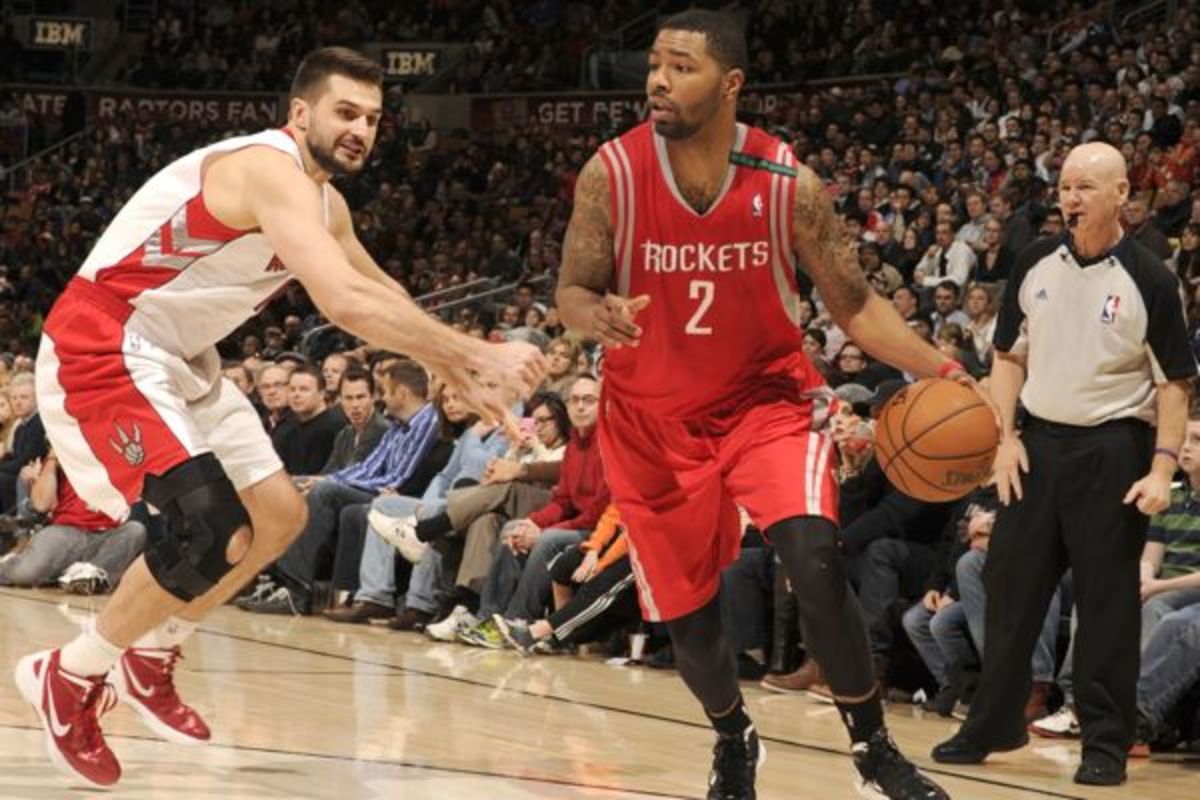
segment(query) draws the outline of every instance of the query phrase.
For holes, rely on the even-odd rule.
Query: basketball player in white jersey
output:
[[[222,374],[214,345],[251,317],[291,278],[298,279],[331,322],[377,346],[412,355],[456,388],[486,418],[499,418],[504,405],[479,390],[476,374],[524,395],[539,384],[546,368],[540,352],[525,343],[487,345],[433,321],[383,272],[355,237],[347,203],[328,182],[332,176],[359,172],[372,149],[382,108],[381,70],[375,62],[351,50],[327,47],[306,56],[292,84],[288,128],[225,140],[175,161],[149,180],[120,211],[47,317],[37,365],[38,395],[47,433],[67,475],[87,504],[119,520],[127,516],[130,504],[142,497],[163,515],[165,534],[149,542],[93,625],[63,647],[28,655],[16,665],[16,684],[40,717],[52,761],[92,785],[112,785],[121,770],[100,729],[100,716],[118,700],[126,701],[155,733],[172,742],[195,743],[209,739],[208,726],[177,696],[172,678],[181,643],[201,619],[285,550],[305,524],[306,505],[288,478],[249,402]]]

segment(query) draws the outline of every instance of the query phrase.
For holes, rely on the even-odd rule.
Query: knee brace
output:
[[[226,558],[226,549],[234,534],[250,522],[248,514],[231,482],[212,453],[204,453],[176,466],[163,475],[146,477],[143,496],[163,517],[163,533],[148,543],[145,556],[150,573],[162,588],[187,603],[205,593],[233,568]]]
[[[845,601],[848,583],[843,557],[836,545],[836,530],[830,521],[816,517],[797,517],[784,520],[772,526],[766,533],[774,545],[790,582],[798,603],[802,609],[827,611],[840,608]]]

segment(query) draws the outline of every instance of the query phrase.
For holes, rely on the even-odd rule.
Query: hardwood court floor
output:
[[[255,616],[230,608],[220,609],[187,644],[177,680],[182,692],[205,716],[214,731],[214,742],[200,748],[171,745],[155,740],[126,707],[104,717],[109,740],[126,770],[116,790],[96,791],[75,787],[49,765],[33,711],[14,690],[7,672],[20,655],[64,641],[97,603],[49,592],[0,591],[0,799],[41,800],[94,797],[179,800],[261,798],[459,798],[703,798],[711,735],[675,674],[608,666],[598,660],[521,656],[439,643],[377,627],[335,625],[322,620]],[[932,770],[956,800],[1087,798],[1191,799],[1200,796],[1200,764],[1136,763],[1125,788],[1087,791],[1070,780],[1079,751],[1076,743],[1037,742],[986,767]],[[845,735],[833,709],[800,697],[770,695],[748,684],[745,695],[769,751],[759,782],[759,798],[854,798]],[[901,747],[927,767],[929,747],[952,732],[957,723],[923,716],[910,708],[890,708],[890,726]]]

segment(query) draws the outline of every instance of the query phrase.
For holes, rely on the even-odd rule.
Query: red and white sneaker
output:
[[[198,713],[180,699],[173,681],[173,675],[176,664],[182,658],[180,648],[176,646],[168,649],[148,648],[128,648],[109,673],[109,679],[116,690],[118,698],[133,708],[147,726],[159,737],[169,742],[190,745],[206,743],[210,738],[210,730]]]
[[[18,662],[14,676],[19,692],[37,711],[45,732],[47,750],[51,760],[57,767],[95,786],[109,786],[117,783],[121,775],[121,768],[115,756],[106,743],[98,719],[115,705],[116,699],[112,688],[102,676],[84,677],[63,670],[60,665],[60,651],[56,649],[26,656]]]

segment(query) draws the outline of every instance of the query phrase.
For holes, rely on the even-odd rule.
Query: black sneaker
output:
[[[855,743],[852,747],[852,754],[859,775],[856,784],[860,797],[875,800],[949,800],[949,794],[920,773],[913,764],[902,755],[884,728],[880,728],[867,742]]]
[[[756,800],[755,781],[757,769],[765,762],[766,754],[753,725],[749,725],[743,733],[731,735],[719,734],[714,750],[713,766],[710,773],[707,800]]]
[[[303,616],[309,613],[303,598],[296,596],[287,587],[279,587],[262,599],[239,604],[239,608],[252,613],[280,615]]]
[[[247,604],[252,604],[259,603],[274,592],[279,587],[268,575],[260,575],[257,579],[256,584],[252,592],[240,596],[234,599],[233,603],[235,606],[244,610]]]

